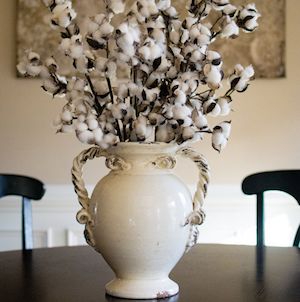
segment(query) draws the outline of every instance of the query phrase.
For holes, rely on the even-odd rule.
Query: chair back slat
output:
[[[40,181],[34,178],[26,176],[19,175],[5,174],[0,174],[0,197],[11,195],[21,196],[26,197],[32,200],[38,200],[42,198],[45,192],[44,184]]]
[[[32,219],[31,204],[31,200],[40,200],[43,196],[45,192],[44,184],[37,179],[31,177],[19,175],[7,174],[0,174],[0,198],[10,195],[21,196],[22,198],[22,246],[23,250],[33,249]]]
[[[300,170],[282,170],[280,171],[270,171],[253,174],[248,176],[243,180],[242,185],[242,190],[245,194],[250,195],[257,194],[257,246],[264,246],[264,197],[263,193],[267,191],[281,191],[286,193],[294,197],[300,206]],[[299,226],[294,240],[293,245],[298,247],[300,242],[300,228]]]
[[[298,202],[300,205],[300,170],[283,170],[281,171],[271,171],[258,173],[247,176],[243,181],[242,185],[242,189],[244,193],[250,195],[264,192],[273,190],[282,191],[287,193],[293,196]]]

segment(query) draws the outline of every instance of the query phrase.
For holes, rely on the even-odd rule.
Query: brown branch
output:
[[[98,97],[91,80],[90,76],[87,74],[85,74],[85,76],[88,82],[93,95],[94,95],[95,108],[98,114],[99,117],[102,114],[104,107],[101,106],[98,100]]]

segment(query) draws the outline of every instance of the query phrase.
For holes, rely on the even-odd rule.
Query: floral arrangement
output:
[[[74,132],[82,143],[97,145],[105,149],[120,142],[175,142],[179,144],[202,139],[205,134],[212,134],[212,147],[218,151],[225,147],[230,133],[231,121],[224,121],[214,126],[209,126],[208,117],[227,116],[231,111],[232,93],[237,92],[244,92],[254,77],[253,66],[244,67],[238,64],[226,79],[222,70],[222,59],[220,54],[213,50],[213,42],[218,38],[236,39],[240,31],[253,32],[258,26],[257,20],[260,16],[254,4],[238,7],[231,4],[229,0],[188,0],[185,11],[178,13],[171,0],[137,0],[127,5],[123,0],[104,0],[107,11],[90,18],[86,34],[82,34],[76,22],[76,14],[70,0],[42,0],[51,12],[51,26],[59,30],[61,35],[60,50],[71,59],[74,67],[74,76],[68,79],[59,74],[59,65],[53,56],[42,61],[38,53],[27,51],[23,61],[16,67],[23,76],[40,76],[43,82],[42,88],[54,97],[65,97],[66,102],[55,124],[60,133]],[[118,22],[117,15],[121,15],[122,22]]]

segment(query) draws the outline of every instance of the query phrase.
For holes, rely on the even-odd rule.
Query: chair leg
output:
[[[32,218],[31,201],[27,198],[24,197],[22,201],[22,246],[23,250],[33,249],[33,243],[32,224]]]
[[[296,234],[293,244],[294,247],[299,247],[300,239],[300,227],[299,227]]]
[[[264,246],[264,202],[263,193],[258,193],[257,196],[257,246],[260,247]]]

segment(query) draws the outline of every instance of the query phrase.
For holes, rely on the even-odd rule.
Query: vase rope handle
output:
[[[197,183],[197,187],[193,199],[193,209],[192,213],[188,216],[186,220],[185,225],[190,225],[191,230],[190,231],[190,236],[186,248],[187,252],[191,247],[197,243],[199,232],[197,226],[203,224],[205,217],[205,213],[202,208],[204,203],[204,200],[207,194],[207,189],[210,179],[209,167],[207,161],[202,154],[197,152],[191,148],[187,147],[188,148],[182,148],[178,150],[177,154],[190,159],[197,165],[199,172],[199,179]]]
[[[83,174],[83,167],[87,160],[91,160],[95,158],[103,156],[107,158],[107,152],[98,147],[92,147],[83,151],[74,159],[73,164],[72,171],[71,169],[72,175],[72,180],[76,194],[77,194],[79,203],[83,208],[78,212],[76,217],[78,222],[81,224],[85,224],[85,229],[84,233],[87,243],[92,246],[96,246],[92,236],[91,227],[93,226],[93,222],[91,218],[90,214],[88,210],[89,204],[90,199],[82,176]]]

